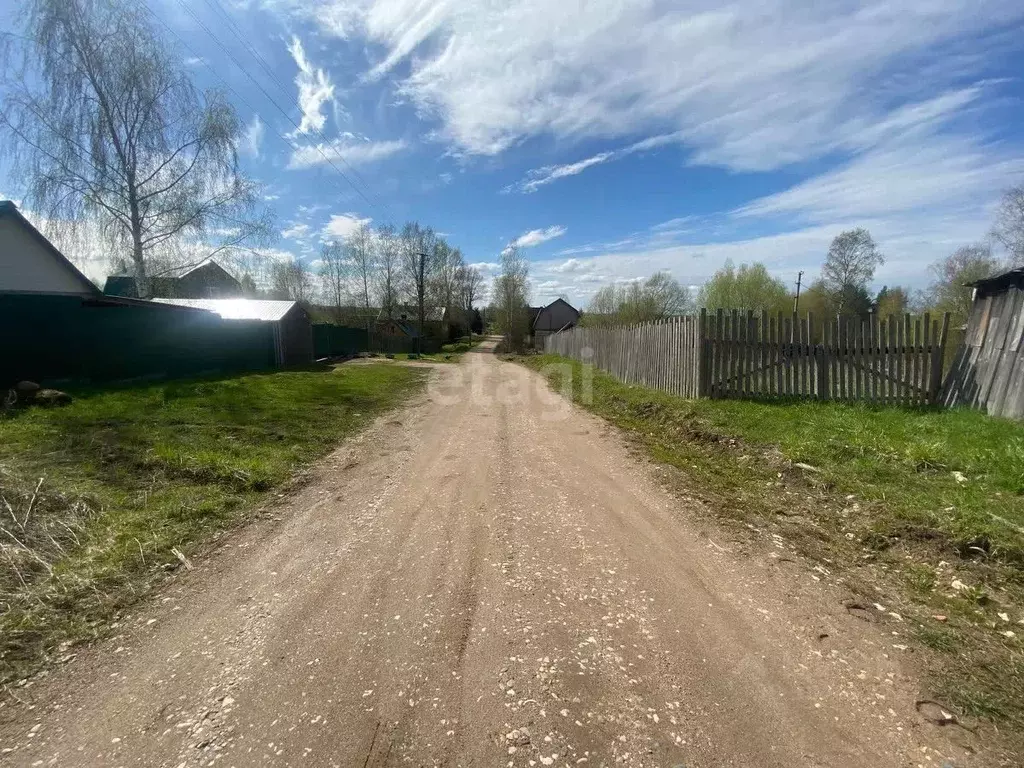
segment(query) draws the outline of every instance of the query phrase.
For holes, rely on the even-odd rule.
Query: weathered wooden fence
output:
[[[874,402],[903,405],[921,405],[937,403],[941,384],[943,355],[948,329],[948,314],[936,321],[929,316],[839,317],[820,323],[809,314],[804,317],[719,311],[711,314],[704,311],[697,315],[625,327],[576,328],[553,335],[544,341],[546,351],[589,362],[626,383],[646,385],[686,397],[736,398],[767,398],[790,397]]]

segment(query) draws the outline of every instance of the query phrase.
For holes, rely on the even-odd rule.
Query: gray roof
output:
[[[227,299],[197,299],[153,298],[152,302],[207,310],[215,313],[225,319],[245,319],[273,322],[283,319],[298,303],[294,301],[231,298]]]

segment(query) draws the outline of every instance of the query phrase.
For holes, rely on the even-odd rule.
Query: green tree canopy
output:
[[[965,324],[970,312],[973,293],[972,288],[964,284],[990,276],[1000,271],[1003,265],[992,255],[991,248],[985,244],[976,244],[961,247],[948,256],[933,263],[929,269],[934,279],[928,290],[927,302],[935,312],[950,312],[953,326]]]
[[[667,272],[659,272],[642,282],[607,285],[598,290],[588,305],[587,311],[580,322],[589,326],[635,324],[683,314],[691,308],[690,292]]]
[[[773,313],[792,311],[792,299],[784,282],[770,275],[764,264],[756,263],[750,265],[742,264],[737,269],[732,261],[728,260],[700,290],[698,304],[710,310],[723,309],[754,310],[765,310]]]

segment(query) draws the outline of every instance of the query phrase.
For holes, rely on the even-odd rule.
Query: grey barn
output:
[[[1024,418],[1024,306],[1024,269],[1017,269],[972,283],[975,290],[971,313],[963,340],[944,383],[943,401],[947,406],[962,405],[983,409],[990,415],[1019,419]]]
[[[574,327],[579,321],[581,313],[563,299],[559,298],[544,307],[530,308],[530,334],[533,345],[543,349],[545,336]]]

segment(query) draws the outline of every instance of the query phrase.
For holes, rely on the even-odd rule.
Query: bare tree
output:
[[[991,234],[996,241],[1006,248],[1011,266],[1024,266],[1024,185],[1018,185],[1005,191],[996,212],[996,219]]]
[[[462,298],[460,294],[460,277],[465,263],[460,249],[453,248],[442,238],[438,238],[434,252],[432,281],[435,300],[437,306],[444,308],[444,318],[446,326],[449,326],[462,307]]]
[[[528,329],[528,262],[521,254],[517,246],[511,243],[501,254],[501,272],[495,279],[492,295],[499,329],[503,335],[506,351],[518,350],[523,347]]]
[[[378,226],[377,235],[377,252],[375,288],[375,294],[380,305],[382,315],[386,318],[392,318],[402,292],[402,244],[392,224]]]
[[[376,238],[371,228],[365,224],[358,227],[348,238],[347,245],[352,269],[357,286],[357,290],[366,314],[365,320],[368,326],[370,322],[369,313],[371,302],[371,284],[374,274],[377,255]]]
[[[866,302],[870,306],[870,298],[866,292],[867,285],[871,280],[877,267],[884,263],[884,259],[871,235],[866,229],[858,228],[840,233],[831,243],[825,263],[822,269],[822,277],[825,287],[832,295],[839,312],[848,312],[859,309],[856,305]]]
[[[325,299],[329,306],[333,308],[336,321],[340,322],[342,318],[342,310],[347,292],[353,265],[346,254],[346,250],[340,243],[326,243],[322,248],[320,258],[320,276]]]
[[[296,301],[302,303],[308,302],[312,294],[313,284],[308,267],[304,262],[296,261],[275,263],[272,272],[272,283],[271,294],[275,299]]]
[[[476,267],[463,265],[459,273],[458,280],[462,297],[463,307],[468,311],[472,312],[476,301],[482,298],[484,286],[484,278],[482,272]]]
[[[433,273],[438,237],[430,227],[422,228],[418,223],[410,222],[403,227],[402,236],[402,247],[403,267],[406,280],[411,292],[411,298],[417,309],[418,329],[420,343],[424,334],[429,289]]]
[[[222,94],[215,91],[199,92],[182,69],[178,57],[152,27],[144,4],[123,0],[28,0],[19,12],[24,21],[24,43],[9,51],[18,61],[18,76],[10,76],[0,122],[12,136],[8,146],[15,173],[26,180],[26,200],[56,228],[68,230],[94,219],[113,246],[130,256],[140,295],[148,295],[149,264],[170,254],[199,261],[224,250],[242,247],[269,236],[269,216],[258,211],[257,185],[239,172],[236,149],[241,133],[240,119]]]

